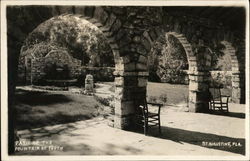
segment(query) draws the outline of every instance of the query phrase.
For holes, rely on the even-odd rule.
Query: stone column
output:
[[[189,77],[189,105],[188,103],[189,108],[189,112],[208,112],[209,108],[209,93],[208,93],[210,73],[209,74],[209,69],[211,65],[211,57],[204,49],[204,51],[189,59],[189,73],[188,71]]]
[[[232,102],[237,103],[244,103],[245,99],[245,86],[244,73],[243,73],[239,71],[233,71],[232,74]]]
[[[194,72],[189,72],[189,112],[207,112],[209,108],[208,99],[208,84],[209,72],[192,71]]]
[[[118,73],[114,72],[115,76],[115,106],[114,127],[116,128],[123,129],[127,129],[133,126],[133,120],[135,105],[136,105],[138,101],[140,101],[146,97],[146,94],[147,76],[145,72],[123,72]]]
[[[133,78],[125,75],[126,74],[122,75],[116,75],[115,80],[115,107],[114,126],[115,128],[124,129],[126,129],[130,127],[131,122],[131,118],[134,111],[133,108],[133,97],[132,99],[133,91],[133,86],[132,86],[133,82]],[[130,85],[126,82],[131,81],[132,83],[131,85]]]

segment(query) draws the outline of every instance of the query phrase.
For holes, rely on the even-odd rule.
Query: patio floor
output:
[[[167,107],[163,108],[161,117],[162,129],[162,135],[158,136],[157,129],[150,129],[149,132],[150,132],[149,136],[145,136],[142,131],[126,131],[109,127],[107,124],[107,120],[101,117],[97,117],[93,119],[71,123],[44,127],[35,129],[18,131],[18,135],[21,137],[20,141],[39,141],[39,150],[30,149],[26,150],[19,149],[16,153],[18,155],[23,155],[27,154],[32,155],[169,155],[167,156],[175,155],[192,156],[203,155],[230,156],[245,155],[245,105],[234,104],[230,104],[229,108],[230,113],[226,115],[182,112],[178,111],[176,107]]]

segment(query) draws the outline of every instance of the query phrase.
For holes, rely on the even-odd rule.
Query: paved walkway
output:
[[[52,126],[48,126],[35,129],[18,131],[18,133],[22,141],[40,141],[39,146],[43,146],[39,150],[21,151],[17,152],[17,154],[61,155],[169,155],[197,156],[198,155],[235,156],[244,154],[245,136],[244,112],[245,108],[244,105],[230,104],[230,112],[227,116],[210,114],[197,113],[179,112],[174,108],[168,107],[163,108],[161,117],[163,136],[158,136],[156,129],[150,129],[150,136],[143,135],[142,131],[135,132],[122,130],[113,128],[107,125],[107,120],[101,117],[99,117],[89,120]],[[49,150],[43,150],[49,147]]]

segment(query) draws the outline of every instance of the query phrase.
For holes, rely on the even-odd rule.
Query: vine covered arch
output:
[[[205,69],[209,68],[211,59],[212,58],[208,55],[200,57],[200,55],[194,53],[192,45],[187,39],[185,35],[181,33],[179,33],[175,31],[166,31],[162,28],[158,28],[147,31],[143,34],[145,39],[149,42],[152,48],[154,44],[160,36],[165,35],[171,35],[175,37],[180,43],[185,51],[188,61],[189,67],[188,71],[189,79],[189,98],[188,107],[190,112],[199,112],[208,110],[207,93],[208,84],[207,81],[208,81],[207,77],[208,75],[206,71],[204,73],[201,69],[200,66],[208,66]]]

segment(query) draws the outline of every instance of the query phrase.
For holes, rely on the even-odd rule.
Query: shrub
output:
[[[159,98],[161,102],[161,103],[166,104],[167,102],[167,95],[166,94],[162,94],[162,96],[161,94]]]
[[[153,103],[157,103],[166,104],[167,102],[167,95],[165,94],[160,95],[159,97],[153,96],[149,96],[148,101],[148,102]]]
[[[101,97],[95,95],[94,98],[103,105],[106,106],[113,106],[112,102],[114,101],[114,96],[109,97],[105,98]]]
[[[153,96],[149,96],[148,101],[148,102],[155,103],[156,103],[157,97]]]

